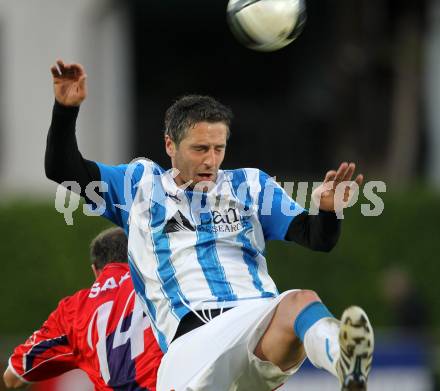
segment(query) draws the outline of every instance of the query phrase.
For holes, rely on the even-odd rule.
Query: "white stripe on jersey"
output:
[[[144,173],[130,211],[128,247],[131,261],[135,263],[136,269],[140,272],[140,276],[144,284],[143,289],[144,296],[139,290],[138,286],[134,284],[137,294],[141,297],[145,312],[149,315],[156,337],[160,344],[161,340],[159,333],[166,335],[175,331],[179,323],[179,319],[172,315],[171,306],[168,300],[164,302],[164,294],[162,288],[162,283],[157,275],[157,269],[158,265],[154,252],[154,245],[151,237],[150,220],[150,214],[152,198],[150,196],[153,186],[153,174],[152,176],[153,163],[149,161],[141,161],[144,167]],[[156,304],[160,302],[160,307]],[[164,348],[163,343],[160,348]]]
[[[176,272],[176,276],[183,294],[186,297],[191,297],[192,302],[217,299],[211,295],[207,295],[210,291],[207,281],[199,263],[196,250],[197,233],[188,229],[169,233],[171,255],[171,260]],[[179,210],[186,219],[191,220],[191,215],[188,203],[184,202],[179,202],[179,208],[177,208],[175,203],[170,197],[165,200],[167,207],[167,220],[175,216]],[[185,278],[185,274],[191,274],[191,279]]]
[[[258,275],[264,285],[265,290],[268,291],[276,292],[277,296],[279,294],[278,290],[268,272],[266,260],[264,256],[265,246],[266,245],[262,229],[261,228],[261,224],[254,224],[255,228],[253,232],[254,236],[254,242],[255,248],[259,250],[260,254],[256,257],[259,265],[258,271]],[[255,169],[246,168],[244,171],[247,179],[247,183],[249,183],[250,195],[253,200],[257,200],[260,192],[264,190],[261,187],[259,179],[259,170]]]
[[[227,233],[219,233],[217,241],[217,250],[219,257],[222,261],[228,280],[232,282],[234,291],[238,297],[261,297],[261,290],[255,286],[253,276],[249,269],[248,265],[243,260],[242,250],[244,246],[234,231]],[[225,181],[222,190],[222,195],[227,199],[234,200],[239,203],[241,208],[245,208],[243,204],[235,195],[230,181]],[[246,232],[246,236],[255,247],[255,231],[261,232],[261,227],[254,221],[252,225],[252,229]],[[275,287],[270,277],[268,281],[264,281],[262,285],[267,291],[274,291]],[[240,262],[237,262],[237,252],[242,254]],[[262,259],[258,256],[256,264],[257,269]],[[260,280],[263,276],[259,275]],[[263,251],[264,249],[264,241],[263,243]],[[265,261],[263,256],[263,261]]]

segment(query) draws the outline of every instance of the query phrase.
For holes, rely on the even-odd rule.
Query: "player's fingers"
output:
[[[335,170],[331,170],[327,172],[325,176],[324,182],[328,182],[334,180],[334,179],[336,175],[336,171]]]
[[[349,186],[346,186],[344,192],[344,202],[348,202],[351,197],[358,191],[363,181],[363,175],[359,174],[354,181],[351,181]]]
[[[67,76],[69,78],[76,78],[76,69],[75,65],[77,64],[67,64],[65,63],[61,60],[57,60],[57,64],[63,76]]]
[[[349,163],[348,167],[344,175],[343,181],[350,181],[354,173],[356,167],[355,163],[351,162],[352,163]]]
[[[52,65],[54,66],[51,66],[50,70],[53,77],[56,78],[61,76],[61,73],[59,69],[56,65]]]
[[[350,173],[351,169],[349,163],[345,171],[343,171],[340,180],[341,181],[337,183],[340,183],[345,181],[349,181],[352,175],[352,173]]]
[[[78,91],[81,97],[84,98],[87,92],[87,83],[86,85],[87,74],[86,76],[85,74],[81,76],[78,82]]]
[[[336,173],[334,180],[334,188],[342,181],[346,172],[348,168],[348,163],[344,162],[342,163],[341,163]]]
[[[62,71],[64,75],[71,77],[74,77],[75,75],[75,68],[70,64],[65,64],[64,67],[63,71]]]
[[[364,178],[362,174],[360,174],[356,177],[355,181],[359,187],[362,185]]]
[[[56,64],[62,75],[64,73],[65,69],[65,64],[63,60],[61,59],[57,59],[56,62]]]
[[[81,64],[75,63],[77,64],[72,64],[71,67],[74,71],[76,76],[79,77],[85,75],[85,71],[83,66]]]
[[[80,77],[78,81],[80,87],[84,87],[86,83],[87,76],[88,75],[84,74],[81,76]]]

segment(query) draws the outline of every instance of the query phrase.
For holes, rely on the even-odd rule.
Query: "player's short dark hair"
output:
[[[165,116],[165,135],[168,135],[178,146],[190,128],[199,122],[222,122],[227,126],[228,132],[227,136],[229,137],[230,130],[229,130],[233,116],[232,110],[225,106],[210,96],[194,95],[187,95],[180,98],[171,106],[167,109]]]
[[[120,228],[112,228],[105,230],[93,239],[90,246],[90,255],[92,264],[99,270],[103,269],[106,264],[114,262],[127,262],[128,255],[127,254],[128,239],[124,231]]]

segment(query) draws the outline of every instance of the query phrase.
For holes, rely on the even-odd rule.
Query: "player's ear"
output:
[[[98,279],[100,272],[93,263],[91,266],[93,273],[96,279],[97,277]]]
[[[173,140],[167,135],[165,135],[165,144],[166,152],[170,158],[173,158],[175,155],[176,150],[176,146]]]

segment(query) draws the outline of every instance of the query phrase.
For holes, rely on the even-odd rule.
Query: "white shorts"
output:
[[[182,336],[171,344],[168,351],[163,358],[159,369],[157,391],[236,391],[268,391],[276,388],[285,382],[287,378],[298,370],[301,364],[285,371],[270,362],[261,360],[253,354],[254,350],[270,322],[279,303],[283,297],[291,291],[287,291],[275,298],[252,300],[248,303],[234,308],[218,316],[208,323]]]

